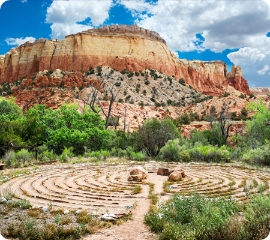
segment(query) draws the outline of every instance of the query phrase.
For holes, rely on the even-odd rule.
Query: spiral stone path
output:
[[[188,195],[196,192],[211,197],[226,196],[230,196],[240,201],[244,201],[254,194],[263,193],[265,194],[269,192],[270,176],[270,172],[259,170],[246,168],[239,166],[214,164],[192,163],[188,164],[162,163],[152,161],[141,165],[149,172],[148,178],[142,183],[131,182],[127,181],[129,171],[137,165],[131,164],[110,164],[96,165],[88,164],[66,165],[50,166],[42,167],[37,170],[33,170],[32,174],[18,177],[10,180],[0,186],[0,190],[7,189],[15,193],[16,198],[29,200],[32,205],[47,205],[52,204],[53,207],[71,209],[85,209],[91,211],[106,212],[111,211],[120,213],[148,197],[148,188],[147,183],[151,183],[155,185],[155,192],[163,196],[168,197],[175,193]],[[182,168],[188,176],[179,182],[171,183],[166,181],[168,177],[156,175],[156,170],[161,166],[172,168]],[[139,193],[135,191],[138,186],[142,187]]]
[[[84,209],[97,215],[107,213],[122,214],[132,210],[134,219],[123,224],[106,230],[100,235],[91,235],[91,237],[84,239],[123,239],[127,236],[131,239],[149,239],[154,239],[154,237],[143,224],[143,218],[150,206],[149,195],[149,184],[154,185],[154,192],[159,196],[159,203],[170,198],[175,193],[186,195],[197,193],[204,195],[210,198],[219,196],[230,197],[238,201],[245,202],[253,195],[262,193],[266,194],[270,192],[269,186],[270,182],[270,173],[269,169],[260,170],[253,168],[248,168],[238,165],[229,164],[181,163],[164,163],[152,161],[147,163],[137,164],[133,163],[127,164],[106,164],[106,162],[97,165],[88,163],[84,164],[66,165],[55,165],[43,166],[36,170],[32,170],[31,174],[21,176],[11,179],[0,186],[0,192],[6,190],[14,192],[16,198],[29,200],[31,205],[46,206],[52,205],[53,208],[70,209],[75,210]],[[177,182],[168,182],[166,176],[161,176],[156,174],[157,170],[160,166],[171,168],[182,168],[185,172],[187,176],[181,181]],[[147,179],[140,183],[127,181],[128,177],[129,171],[137,166],[142,166],[148,171],[148,175]],[[121,234],[121,237],[117,236],[117,232]]]

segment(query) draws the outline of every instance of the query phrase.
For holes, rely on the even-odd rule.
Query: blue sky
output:
[[[229,70],[233,64],[241,66],[244,75],[250,86],[270,86],[270,0],[101,0],[97,1],[91,0],[10,0],[3,3],[0,10],[0,55],[3,55],[11,49],[27,41],[33,41],[40,38],[54,38],[63,39],[65,35],[105,25],[118,24],[136,24],[142,27],[158,32],[165,40],[170,50],[180,58],[201,60],[206,61],[221,60],[227,63]]]

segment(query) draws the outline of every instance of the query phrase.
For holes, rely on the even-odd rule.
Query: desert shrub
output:
[[[184,86],[185,86],[185,80],[182,78],[180,78],[179,81],[180,84]]]
[[[20,207],[22,209],[29,209],[31,206],[29,201],[24,199],[19,199],[21,200],[13,201],[12,200],[12,204],[11,202],[12,207]]]
[[[74,156],[73,151],[73,147],[68,148],[64,147],[64,149],[62,153],[59,157],[60,161],[63,162],[67,162],[70,158]]]
[[[235,201],[222,198],[214,199],[210,200],[198,194],[195,194],[189,197],[176,195],[169,201],[163,204],[157,209],[152,209],[145,217],[145,223],[150,226],[151,230],[159,234],[159,239],[182,240],[190,239],[195,240],[202,240],[219,239],[220,233],[226,231],[228,222],[229,223],[232,216],[239,211],[239,206]]]
[[[178,138],[181,136],[180,135],[174,124],[168,119],[165,119],[160,121],[157,119],[149,119],[151,120],[146,120],[143,125],[139,128],[138,133],[138,139],[142,149],[146,152],[148,156],[150,156],[154,157],[158,155],[160,151],[161,148],[165,145],[167,141],[173,139]]]
[[[254,149],[249,149],[245,151],[242,157],[242,160],[250,164],[254,164],[265,165],[269,166],[270,164],[270,146],[268,141],[263,145]]]
[[[254,148],[256,148],[264,144],[266,140],[270,140],[270,130],[269,126],[270,118],[270,113],[269,109],[266,105],[266,104],[262,102],[262,100],[258,101],[260,102],[253,102],[248,104],[247,109],[252,112],[255,113],[251,120],[246,122],[247,126],[246,127],[247,133],[246,137],[246,141],[249,147]]]
[[[186,113],[185,113],[181,115],[177,118],[173,120],[174,124],[178,127],[179,127],[184,124],[190,124],[191,121],[189,115]]]
[[[56,158],[56,154],[52,151],[54,150],[49,151],[48,149],[39,154],[39,160],[44,161],[48,161],[57,159]]]
[[[263,195],[259,195],[257,196],[256,196],[247,204],[246,209],[244,213],[243,230],[240,235],[239,239],[254,240],[261,239],[265,239],[268,235],[270,231],[270,200],[269,195],[265,196]]]
[[[246,98],[246,95],[242,93],[241,93],[239,97],[243,99]]]
[[[5,162],[7,166],[11,166],[12,162],[15,161],[16,161],[16,155],[14,151],[13,150],[9,150],[11,151],[6,152],[5,157],[4,155],[3,159]]]
[[[31,153],[27,151],[29,150],[26,149],[22,149],[16,153],[16,157],[18,161],[24,161],[22,162],[29,161],[31,158]]]
[[[190,137],[188,141],[192,143],[194,146],[197,143],[199,143],[203,145],[205,145],[209,144],[208,139],[207,132],[205,131],[199,131],[196,129],[192,131]]]
[[[146,160],[147,158],[146,154],[142,152],[132,152],[131,154],[131,158],[132,160],[139,161]]]
[[[196,145],[191,149],[189,151],[190,155],[192,159],[193,160],[207,162],[223,162],[230,158],[230,152],[228,148],[229,147],[223,146],[219,148],[211,145]]]
[[[161,148],[158,158],[167,161],[179,161],[179,157],[181,149],[180,144],[179,146],[180,142],[179,139],[175,139],[173,140],[168,140],[168,141],[165,145],[165,146]]]
[[[187,150],[183,150],[185,151],[181,151],[179,154],[179,161],[182,162],[190,162],[191,161],[191,157],[189,151]]]

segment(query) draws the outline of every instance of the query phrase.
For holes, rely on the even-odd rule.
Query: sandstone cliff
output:
[[[154,69],[178,79],[182,78],[186,83],[201,92],[211,95],[219,95],[225,92],[228,86],[232,86],[237,90],[246,94],[250,94],[249,88],[247,82],[242,76],[240,67],[233,68],[232,72],[227,74],[226,64],[218,61],[214,62],[188,61],[177,59],[168,49],[166,43],[157,33],[132,25],[134,26],[113,26],[90,30],[68,36],[63,40],[52,40],[40,39],[32,43],[28,42],[16,48],[12,49],[6,54],[4,58],[0,58],[0,83],[7,82],[13,82],[24,76],[31,77],[39,71],[60,69],[66,71],[87,71],[98,66],[108,66],[119,71],[126,69],[130,71],[137,71],[147,69]]]

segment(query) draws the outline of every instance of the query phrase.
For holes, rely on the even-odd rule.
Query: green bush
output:
[[[18,161],[22,161],[25,162],[30,160],[31,158],[31,153],[29,153],[27,149],[22,149],[16,153],[16,157]]]
[[[58,157],[57,156],[53,151],[54,150],[49,151],[48,149],[45,149],[41,151],[39,149],[39,152],[38,157],[40,161],[44,161],[44,162],[52,160],[54,160]]]
[[[181,144],[180,143],[179,139],[176,139],[172,140],[168,140],[168,141],[165,145],[165,146],[161,148],[158,158],[159,158],[166,161],[179,161],[180,159],[181,148],[179,144]]]
[[[14,151],[12,150],[11,150],[7,152],[6,153],[3,159],[4,159],[5,163],[7,166],[11,166],[12,162],[15,161],[16,161],[16,155]]]
[[[265,165],[270,166],[270,146],[268,141],[263,145],[254,149],[249,149],[243,154],[242,159],[243,161],[248,163],[250,164],[254,164]]]
[[[232,216],[239,211],[239,206],[235,201],[222,198],[214,199],[210,200],[198,194],[195,194],[189,197],[176,195],[168,202],[163,204],[156,210],[151,210],[145,217],[145,223],[150,226],[151,230],[160,234],[158,239],[183,240],[189,239],[196,240],[202,240],[219,239],[220,233],[226,231],[228,222],[229,223]],[[226,237],[221,239],[227,239]]]
[[[208,139],[207,132],[205,131],[199,131],[196,129],[191,132],[191,135],[188,141],[192,143],[194,146],[197,143],[199,143],[203,145],[207,145],[209,144]]]
[[[181,137],[177,129],[173,123],[168,119],[165,119],[160,121],[154,118],[155,119],[150,119],[145,121],[143,125],[139,128],[138,133],[138,138],[141,148],[142,149],[146,152],[148,156],[155,157],[159,154],[161,148],[166,144],[168,140],[169,140]]]
[[[60,161],[63,162],[67,162],[70,158],[74,156],[73,151],[73,147],[69,147],[69,148],[64,147],[64,149],[62,153],[59,157]]]
[[[259,196],[254,197],[247,206],[245,211],[244,214],[243,230],[241,233],[241,238],[238,239],[242,239],[249,240],[265,239],[268,234],[269,234],[270,230],[270,196],[259,195]]]
[[[197,161],[210,162],[223,162],[230,158],[230,154],[231,155],[228,147],[224,146],[220,147],[220,148],[210,145],[196,145],[191,149],[189,151],[190,155],[192,159],[193,160]]]

